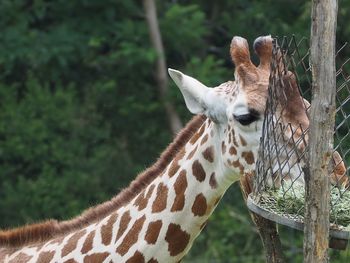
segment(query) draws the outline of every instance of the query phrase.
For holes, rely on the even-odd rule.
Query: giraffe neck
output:
[[[112,260],[116,262],[177,262],[183,258],[202,229],[219,201],[226,190],[239,176],[247,165],[245,145],[247,145],[234,129],[223,130],[208,119],[177,155],[164,171],[150,183],[144,187],[144,190],[128,203],[101,220],[69,234],[39,245],[25,247],[7,256],[8,262],[26,258],[21,262],[36,262],[45,258],[47,262],[59,262],[69,260],[69,262],[108,262]],[[223,163],[223,155],[232,151],[232,164],[239,164],[230,169]],[[226,132],[231,132],[230,140],[235,140],[237,144],[235,151],[226,148],[230,142],[224,140]]]
[[[132,245],[128,244],[124,251],[123,243],[119,244],[120,252],[127,252],[126,258],[142,258],[147,262],[151,260],[157,260],[151,262],[177,262],[183,258],[190,248],[193,242],[205,225],[210,215],[229,186],[235,181],[239,180],[240,174],[253,167],[252,160],[246,157],[250,151],[248,147],[249,143],[231,127],[225,130],[208,119],[168,166],[163,173],[144,189],[125,209],[126,213],[137,215],[133,219],[139,227],[138,237]],[[223,161],[223,154],[227,153],[221,148],[223,144],[229,145],[228,141],[224,141],[225,132],[231,132],[231,140],[237,143],[235,152],[229,151],[234,165],[229,168]],[[127,237],[129,233],[124,235]]]

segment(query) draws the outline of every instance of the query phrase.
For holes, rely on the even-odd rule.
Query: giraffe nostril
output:
[[[249,113],[240,115],[233,115],[234,119],[240,123],[241,125],[246,126],[260,119],[260,115],[257,111],[253,110],[249,110]]]

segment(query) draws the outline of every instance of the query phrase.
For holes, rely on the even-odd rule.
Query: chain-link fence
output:
[[[257,173],[255,177],[254,190],[248,199],[248,206],[252,211],[278,223],[302,230],[303,226],[304,206],[304,169],[306,164],[309,124],[309,112],[311,96],[311,69],[309,63],[309,44],[307,39],[296,40],[295,36],[274,39],[269,88],[269,92],[257,165]],[[350,147],[350,125],[349,121],[350,107],[350,75],[350,59],[340,61],[346,44],[337,51],[337,96],[336,126],[334,132],[334,150],[330,166],[331,202],[330,221],[331,225],[330,234],[336,238],[348,239],[349,235],[347,228],[350,224],[350,190],[349,175]]]

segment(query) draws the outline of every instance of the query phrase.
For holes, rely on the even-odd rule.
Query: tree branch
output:
[[[164,48],[163,45],[156,12],[156,6],[154,0],[143,0],[143,4],[146,16],[146,20],[148,25],[150,38],[153,47],[156,51],[157,55],[156,64],[156,72],[155,76],[158,90],[160,98],[164,106],[168,119],[170,127],[173,133],[177,133],[183,126],[181,121],[172,103],[167,99],[168,89],[168,79]]]

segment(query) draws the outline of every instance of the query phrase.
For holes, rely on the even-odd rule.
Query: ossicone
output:
[[[255,52],[258,56],[260,61],[258,68],[265,70],[270,70],[270,66],[272,55],[273,40],[270,35],[266,36],[261,36],[255,39],[253,46]]]
[[[250,57],[249,46],[247,40],[243,38],[238,36],[234,36],[231,42],[230,48],[230,52],[232,60],[235,66],[235,78],[238,80],[243,82],[243,84],[248,84],[255,81],[257,77],[256,66],[252,62]]]

